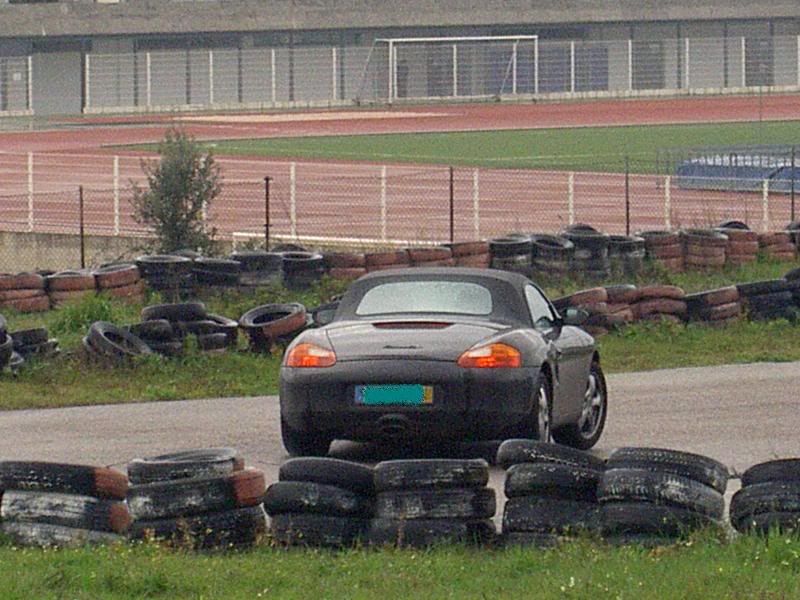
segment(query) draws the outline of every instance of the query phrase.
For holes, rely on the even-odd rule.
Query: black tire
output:
[[[0,371],[9,364],[11,360],[12,354],[14,352],[13,347],[13,341],[12,337],[4,333],[0,338],[0,361]]]
[[[228,336],[224,333],[212,333],[214,334],[198,335],[196,336],[199,350],[208,352],[215,351],[225,351],[229,346]]]
[[[333,485],[359,494],[371,496],[375,494],[374,475],[373,468],[357,463],[336,459],[315,457],[292,458],[281,465],[279,471],[279,481],[296,481],[311,482],[326,485]]]
[[[770,512],[758,514],[739,520],[733,526],[741,533],[755,533],[766,535],[772,532],[778,532],[783,534],[797,532],[800,528],[800,512],[791,511],[789,512]]]
[[[772,312],[781,310],[794,305],[793,294],[789,291],[747,296],[746,302],[748,309],[752,312],[768,314]]]
[[[273,273],[281,270],[283,258],[281,253],[253,250],[251,251],[238,251],[230,255],[230,259],[240,263],[242,272],[246,273],[263,272],[269,272]]]
[[[565,232],[562,236],[574,243],[575,251],[574,249],[573,259],[602,259],[607,258],[610,240],[610,236],[606,234],[597,232]]]
[[[319,484],[310,482],[280,481],[269,486],[264,497],[264,507],[269,515],[288,513],[306,513],[325,514],[331,516],[342,516],[368,518],[372,516],[372,498],[335,486]]]
[[[504,488],[505,495],[510,498],[533,495],[544,498],[550,498],[560,500],[574,500],[590,502],[597,502],[597,488],[602,477],[604,471],[555,463],[522,463],[511,466],[507,471]]]
[[[490,253],[493,258],[507,258],[519,256],[528,256],[530,259],[532,248],[532,242],[529,236],[508,236],[504,237],[491,239],[489,242]]]
[[[370,545],[377,546],[387,546],[422,549],[445,544],[482,544],[493,543],[497,536],[495,527],[491,520],[468,521],[449,519],[424,519],[406,520],[384,519],[371,519],[365,535],[365,542]]]
[[[216,324],[216,333],[224,333],[227,338],[227,346],[234,348],[238,345],[239,323],[234,320],[221,315],[211,314],[207,314],[207,320]]]
[[[600,529],[599,507],[596,503],[571,500],[555,500],[551,498],[542,498],[535,496],[510,498],[505,505],[503,515],[503,532],[522,531],[542,533],[573,534],[583,531],[595,531]]]
[[[58,339],[53,338],[39,344],[20,347],[18,351],[20,355],[27,360],[33,358],[50,358],[60,353]]]
[[[188,248],[183,248],[170,252],[169,255],[187,258],[193,261],[202,257],[201,253],[195,250]]]
[[[688,532],[714,524],[713,520],[693,511],[645,502],[610,502],[602,505],[600,514],[602,527],[602,535],[607,536],[614,536],[632,534],[644,534],[660,536],[679,537],[687,534]]]
[[[270,533],[274,542],[282,545],[295,546],[336,548],[352,547],[363,536],[366,530],[368,521],[363,519],[299,513],[295,514],[286,513],[273,516],[270,520]]]
[[[742,488],[733,495],[730,505],[730,519],[734,528],[740,531],[748,528],[748,523],[757,515],[768,513],[774,513],[787,512],[800,513],[800,481],[771,481],[750,485]]]
[[[746,231],[751,231],[748,225],[742,221],[734,220],[729,220],[722,222],[715,227],[718,229],[730,229]]]
[[[406,520],[415,519],[484,519],[493,517],[496,509],[495,490],[486,488],[476,489],[453,489],[436,490],[416,490],[381,492],[376,495],[375,516],[380,518]]]
[[[420,460],[399,460],[385,461],[377,464],[374,471],[375,479],[375,487],[378,492],[397,490],[456,488],[481,488],[487,485],[489,477],[489,465],[484,459],[422,459]]]
[[[553,437],[556,442],[582,450],[588,450],[596,445],[603,433],[608,410],[608,397],[605,377],[599,362],[593,361],[590,369],[584,401],[583,411],[580,420],[576,423],[566,425],[553,431]]]
[[[784,279],[776,279],[740,284],[736,286],[739,292],[740,296],[744,296],[749,297],[753,296],[770,295],[784,292],[792,290],[788,281]]]
[[[21,490],[82,495],[102,498],[125,499],[128,486],[128,479],[123,473],[109,468],[59,463],[19,461],[0,461],[0,490]]]
[[[567,265],[571,260],[575,250],[575,246],[573,242],[564,237],[544,234],[537,234],[532,237],[532,252],[535,259],[534,263],[544,265],[543,261],[554,261],[558,266]]]
[[[598,489],[598,499],[601,503],[625,501],[639,501],[655,503],[693,511],[718,520],[722,518],[724,507],[723,495],[714,489],[691,479],[672,474],[655,472],[644,469],[613,469],[605,472]]]
[[[192,272],[194,279],[198,285],[221,286],[233,287],[238,286],[240,279],[240,275],[238,271],[233,273],[229,272],[211,271],[200,268],[193,268]]]
[[[749,467],[741,476],[741,483],[742,487],[763,483],[783,481],[800,481],[800,459],[796,458],[790,459],[782,459],[765,462]]]
[[[201,549],[239,548],[254,545],[267,531],[267,518],[261,505],[211,513],[188,517],[134,521],[129,536],[135,540],[154,539],[167,541],[179,547]]]
[[[148,344],[153,341],[158,342],[174,342],[177,336],[172,323],[165,319],[155,319],[129,325],[125,328],[132,334],[146,341]]]
[[[122,542],[126,539],[118,534],[74,528],[56,524],[20,521],[3,521],[0,525],[0,531],[22,546],[53,547],[76,547],[95,544],[105,544]]]
[[[321,254],[316,253],[297,251],[299,252],[287,252],[282,254],[282,270],[286,273],[299,273],[320,272],[324,271],[324,260]]]
[[[7,322],[5,318],[1,313],[0,315],[0,339],[4,339],[3,338],[7,333]]]
[[[31,346],[47,342],[49,338],[48,330],[45,328],[35,328],[8,333],[12,337],[15,350],[27,346]]]
[[[572,224],[563,229],[565,233],[585,233],[596,234],[601,232],[594,227],[588,224],[580,223]]]
[[[238,452],[232,448],[223,447],[219,448],[195,449],[160,455],[148,458],[137,458],[128,463],[127,468],[129,478],[132,485],[138,485],[192,478],[203,478],[225,476],[232,474],[236,469],[239,460]]]
[[[192,259],[183,256],[169,255],[144,255],[135,259],[135,263],[144,277],[149,279],[150,275],[157,276],[172,275],[186,273],[190,271],[193,263]]]
[[[333,440],[329,437],[314,431],[301,431],[291,428],[281,416],[281,430],[282,442],[284,447],[290,456],[301,456],[322,457],[327,455],[330,449],[330,445]]]
[[[643,469],[663,473],[668,473],[688,478],[713,488],[721,493],[725,492],[730,474],[728,468],[723,464],[706,456],[680,451],[656,448],[627,447],[615,450],[608,458],[606,464],[607,470],[616,469]]]
[[[533,439],[547,443],[552,441],[552,387],[550,377],[545,371],[540,371],[536,387],[530,401],[530,410],[519,428],[519,437]]]
[[[100,321],[94,323],[90,326],[87,338],[92,347],[100,354],[108,358],[119,359],[125,359],[152,354],[151,350],[143,340],[122,328],[111,323]]]
[[[45,492],[6,490],[3,494],[0,506],[0,516],[3,520],[47,523],[80,529],[121,533],[126,532],[132,521],[127,506],[123,501],[99,499],[91,496]]]
[[[504,441],[498,449],[496,462],[504,468],[508,468],[514,464],[525,463],[556,463],[571,466],[576,466],[594,470],[604,470],[605,462],[601,459],[586,452],[569,447],[526,439],[513,439]]]
[[[7,366],[11,369],[12,373],[15,373],[27,363],[26,359],[20,354],[16,352],[12,352],[8,361]]]
[[[198,269],[210,273],[215,273],[233,275],[237,275],[241,270],[241,263],[235,260],[203,257],[200,257],[194,260],[193,271]]]
[[[205,305],[201,302],[187,302],[185,303],[163,304],[150,306],[143,308],[141,314],[142,321],[160,320],[161,319],[172,322],[185,321],[194,321],[205,320],[208,314]]]
[[[166,342],[148,341],[146,342],[153,352],[166,357],[180,357],[185,354],[185,350],[183,341],[174,341]]]
[[[128,490],[127,501],[131,514],[135,520],[151,520],[195,515],[204,513],[217,512],[261,504],[266,488],[263,472],[253,469],[246,469],[226,476],[216,477],[183,479],[133,486]]]

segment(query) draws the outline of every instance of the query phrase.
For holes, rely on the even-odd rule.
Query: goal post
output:
[[[538,90],[538,35],[504,35],[498,36],[383,38],[375,40],[369,54],[358,90],[357,101],[393,102],[406,99],[413,100],[452,98],[478,98],[535,94]]]

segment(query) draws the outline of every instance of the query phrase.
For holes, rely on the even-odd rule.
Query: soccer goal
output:
[[[388,38],[375,40],[368,56],[361,81],[357,100],[383,102],[449,98],[478,98],[533,94],[537,93],[538,35],[509,35],[504,36],[452,37]]]

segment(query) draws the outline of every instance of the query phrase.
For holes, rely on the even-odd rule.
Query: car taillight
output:
[[[306,368],[316,368],[333,366],[336,362],[336,356],[334,352],[311,343],[301,343],[294,347],[288,354],[286,358],[285,365],[289,367]]]
[[[458,365],[465,368],[519,368],[521,365],[521,354],[517,349],[509,345],[501,343],[495,343],[472,349],[462,354],[458,361]]]

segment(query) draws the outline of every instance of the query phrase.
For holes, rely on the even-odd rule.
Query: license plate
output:
[[[355,403],[370,406],[421,406],[433,404],[433,386],[413,384],[387,384],[383,385],[355,385]]]

